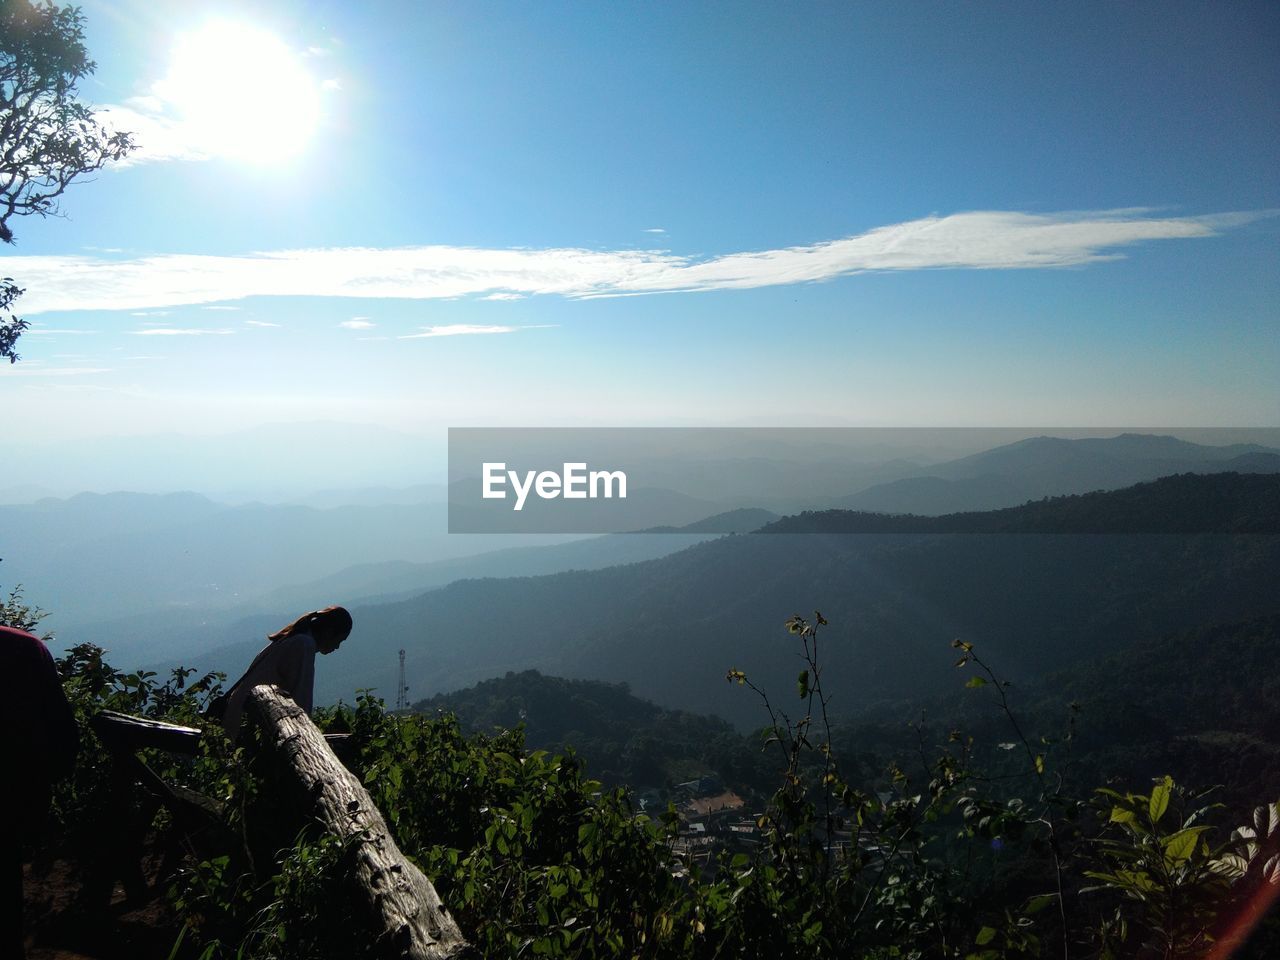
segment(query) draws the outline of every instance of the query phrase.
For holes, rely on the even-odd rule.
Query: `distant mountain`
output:
[[[724,504],[688,495],[673,489],[654,487],[629,487],[625,499],[617,497],[579,500],[530,498],[519,513],[513,510],[515,495],[510,490],[506,499],[483,499],[480,494],[480,480],[476,478],[450,484],[449,530],[471,533],[614,533],[651,529],[668,523],[674,528],[723,512]]]
[[[490,733],[523,725],[529,748],[560,751],[570,746],[587,761],[590,774],[607,782],[638,787],[658,787],[695,777],[711,769],[723,770],[725,763],[744,754],[746,745],[731,725],[716,717],[667,710],[632,695],[627,684],[551,677],[532,670],[515,673],[417,702],[412,709],[424,713],[448,712],[456,715],[467,733]]]
[[[506,546],[564,542],[570,537],[543,535],[468,536],[448,535],[444,504],[347,506],[324,510],[300,506],[253,504],[232,507],[193,493],[155,494],[81,494],[65,500],[46,499],[30,504],[0,506],[0,550],[5,584],[23,583],[31,600],[54,613],[48,624],[53,629],[164,610],[193,611],[235,607],[287,585],[305,583],[360,563],[439,560],[475,554]]]
[[[1165,435],[1125,434],[1110,438],[1065,439],[1045,436],[1027,439],[931,467],[919,475],[875,485],[834,502],[834,507],[883,513],[909,513],[925,515],[995,509],[1045,497],[1115,489],[1179,473],[1247,472],[1280,473],[1280,450],[1249,443],[1214,446],[1193,443]]]
[[[5,484],[53,485],[60,489],[102,492],[125,489],[154,493],[187,489],[230,502],[281,501],[307,491],[367,487],[374,485],[402,487],[445,478],[444,429],[433,439],[372,424],[315,421],[269,424],[234,432],[202,435],[177,433],[86,438],[73,442],[16,442],[6,449]]]
[[[317,671],[321,697],[350,696],[358,686],[394,693],[398,649],[407,648],[410,685],[417,696],[451,690],[511,671],[534,669],[560,676],[629,682],[635,693],[670,708],[715,714],[749,725],[760,721],[751,695],[723,681],[726,668],[738,667],[785,696],[794,686],[797,656],[780,623],[793,612],[819,608],[832,622],[825,644],[832,687],[843,692],[837,710],[849,713],[874,701],[928,695],[952,684],[948,644],[956,635],[982,642],[1019,681],[1124,647],[1136,639],[1279,611],[1280,536],[1228,535],[871,534],[863,536],[762,533],[711,540],[657,560],[600,570],[498,580],[465,580],[401,602],[357,607],[352,641]],[[1102,516],[1118,516],[1116,505],[1152,495],[1142,489],[1031,506],[1031,512],[1069,511],[1077,523],[1082,504]],[[1240,513],[1218,517],[1227,531],[1254,507],[1240,502]],[[1229,489],[1239,478],[1221,476],[1198,479]],[[253,652],[235,651],[233,665]]]
[[[762,528],[761,533],[849,533],[1193,534],[1197,533],[1280,534],[1280,474],[1231,474],[1180,474],[1116,491],[1048,498],[1020,506],[984,512],[951,513],[939,516],[889,515],[859,511],[818,511],[781,519]]]
[[[266,500],[266,502],[281,503],[312,507],[319,509],[330,509],[348,506],[371,506],[392,505],[439,504],[447,502],[447,485],[440,484],[417,484],[401,487],[372,486],[322,490],[284,495]]]
[[[717,514],[699,521],[678,527],[657,527],[641,532],[669,534],[676,533],[748,533],[753,532],[770,523],[779,519],[779,515],[767,510],[752,508],[743,508]]]
[[[318,579],[271,590],[230,607],[197,606],[153,609],[125,616],[58,626],[64,617],[50,618],[62,646],[88,640],[112,651],[115,658],[155,665],[181,662],[184,657],[238,644],[261,645],[261,638],[305,610],[332,603],[354,606],[390,602],[415,596],[460,579],[542,575],[571,570],[592,570],[664,556],[710,538],[710,534],[624,534],[586,538],[566,543],[504,548],[465,557],[424,563],[397,561],[358,565]],[[237,663],[233,657],[225,665],[230,671]]]

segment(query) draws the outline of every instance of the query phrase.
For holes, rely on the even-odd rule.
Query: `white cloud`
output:
[[[468,335],[485,335],[502,334],[515,332],[522,328],[511,326],[460,324],[453,324],[426,327],[420,332],[401,336],[396,339],[413,339]]]
[[[278,323],[250,319],[243,322],[247,326],[261,328],[278,328],[282,325]]]
[[[164,255],[130,260],[96,259],[84,256],[8,257],[7,269],[23,277],[27,292],[23,305],[27,314],[61,310],[131,310],[213,302],[257,296],[303,296],[448,300],[456,297],[554,295],[577,298],[752,288],[824,281],[863,272],[935,269],[1013,269],[1074,267],[1119,258],[1126,247],[1149,241],[1211,237],[1277,211],[1164,218],[1140,210],[1048,214],[990,211],[937,216],[877,228],[851,237],[802,246],[693,259],[662,251],[598,251],[579,248],[491,249],[444,246],[298,249],[233,256]]]
[[[478,298],[484,301],[518,301],[526,298],[525,294],[506,292],[497,292]]]
[[[6,364],[0,365],[0,377],[61,377],[91,375],[111,372],[112,368],[76,367],[46,367],[34,366],[30,360],[17,365]]]
[[[664,228],[656,227],[654,228],[646,228],[641,232],[652,234],[664,234],[667,232]]]
[[[372,328],[377,325],[368,319],[363,317],[356,317],[349,320],[339,322],[338,326],[344,328],[354,330],[364,330]]]
[[[117,162],[116,166],[123,167],[148,162],[180,160],[202,160],[207,158],[207,153],[197,145],[199,140],[190,126],[175,118],[164,114],[164,105],[157,97],[132,97],[123,104],[108,104],[96,111],[101,121],[111,129],[129,131],[133,136],[135,147],[123,160]]]
[[[128,331],[131,335],[148,336],[191,336],[224,335],[230,335],[235,331],[228,329],[182,328],[169,328],[156,328]]]
[[[228,305],[206,305],[201,308],[208,311],[240,311],[242,308],[238,306]]]

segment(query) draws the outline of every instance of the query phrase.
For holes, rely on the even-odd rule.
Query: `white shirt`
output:
[[[229,696],[222,722],[225,729],[232,740],[236,739],[248,696],[255,686],[263,684],[276,685],[291,696],[298,705],[310,713],[313,703],[314,669],[316,650],[315,639],[308,634],[296,634],[290,637],[269,643],[260,653]]]

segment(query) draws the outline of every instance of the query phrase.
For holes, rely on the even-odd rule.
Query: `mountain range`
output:
[[[29,599],[51,610],[59,644],[96,641],[130,663],[200,662],[236,673],[266,633],[309,608],[340,601],[358,611],[355,641],[321,671],[321,696],[345,696],[370,685],[393,697],[398,649],[407,648],[414,696],[446,691],[514,668],[626,682],[668,707],[716,712],[749,722],[726,690],[712,682],[730,666],[753,666],[785,678],[795,661],[776,655],[768,625],[807,605],[840,612],[845,645],[862,638],[839,669],[858,675],[858,698],[895,697],[903,691],[903,663],[966,631],[999,635],[1021,670],[1052,666],[1044,648],[1078,633],[1091,650],[1104,650],[1146,630],[1142,612],[1171,629],[1259,607],[1260,581],[1273,559],[1267,536],[1232,538],[1226,532],[1274,530],[1275,501],[1266,485],[1280,458],[1274,448],[1244,444],[1212,446],[1164,436],[1128,435],[1088,439],[1032,438],[930,467],[935,499],[932,520],[874,517],[865,510],[791,514],[742,508],[650,534],[590,538],[447,535],[438,489],[363,491],[361,505],[337,503],[353,491],[315,495],[327,508],[289,504],[228,505],[194,494],[112,494],[0,507],[4,583],[24,583]],[[1018,508],[956,515],[973,489],[1054,490],[1070,484],[1093,490],[1178,466],[1182,478],[1122,491],[1031,503]],[[1052,639],[1024,650],[1013,637],[1019,624]],[[1202,473],[1249,467],[1256,473],[1201,485]],[[1052,536],[1069,530],[1133,534],[1097,538]],[[1180,549],[1139,532],[1180,533]],[[879,532],[875,537],[834,537],[849,528]],[[1035,533],[1020,539],[990,535],[1019,529]],[[1005,599],[1000,582],[1024,584]],[[740,535],[763,525],[770,535]]]
[[[399,649],[405,649],[409,689],[417,699],[512,671],[535,669],[560,676],[629,683],[634,692],[667,708],[717,714],[744,725],[758,721],[757,706],[723,679],[732,666],[785,695],[792,688],[800,660],[781,623],[793,613],[820,609],[831,622],[824,641],[832,687],[842,692],[835,709],[852,714],[877,701],[929,695],[951,683],[949,644],[956,636],[983,643],[1020,682],[1123,649],[1135,641],[1183,629],[1280,611],[1274,585],[1280,566],[1280,538],[1273,533],[1234,534],[1248,517],[1273,516],[1280,499],[1280,475],[1225,475],[1172,477],[1129,490],[1030,504],[1018,510],[1041,525],[1054,512],[1078,524],[1084,511],[1102,519],[1085,525],[1094,530],[1133,507],[1166,512],[1169,532],[1068,534],[1028,533],[764,533],[724,536],[642,563],[532,577],[464,580],[397,602],[355,606],[353,639],[317,670],[318,697],[350,697],[357,688],[374,687],[390,700],[395,696]],[[262,641],[246,641],[197,663],[236,672]],[[1196,514],[1207,500],[1227,503],[1213,527],[1188,534],[1180,509]]]

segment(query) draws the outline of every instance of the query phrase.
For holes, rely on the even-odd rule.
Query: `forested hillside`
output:
[[[357,686],[393,691],[398,649],[406,648],[410,688],[417,697],[455,689],[513,670],[535,669],[559,676],[629,682],[635,693],[669,708],[722,715],[745,727],[753,716],[719,681],[731,666],[777,682],[795,674],[794,658],[761,625],[776,621],[778,610],[806,604],[830,610],[828,669],[841,696],[832,707],[846,716],[875,701],[940,693],[950,681],[942,650],[955,637],[980,639],[1011,676],[1021,681],[1117,651],[1135,640],[1280,611],[1274,585],[1280,565],[1280,538],[1273,534],[1229,534],[1234,529],[1266,529],[1276,511],[1278,477],[1218,476],[1176,478],[1115,492],[1054,500],[965,520],[976,528],[1015,530],[1020,517],[1030,529],[1105,528],[1129,517],[1164,519],[1170,530],[1186,529],[1179,503],[1207,511],[1199,533],[999,533],[755,534],[723,537],[661,559],[595,571],[569,572],[546,577],[463,581],[403,602],[357,609],[358,639],[343,651],[342,679],[320,678],[327,696],[349,696]],[[909,531],[917,520],[899,521]]]

